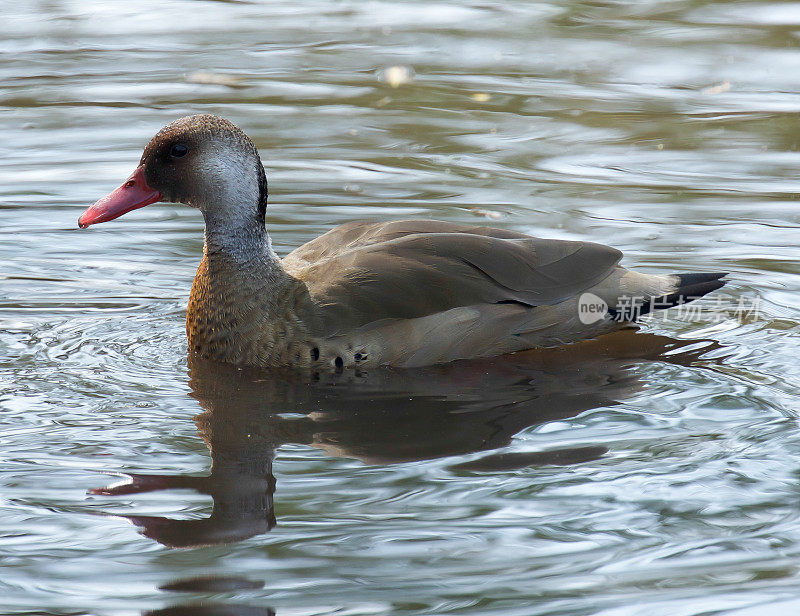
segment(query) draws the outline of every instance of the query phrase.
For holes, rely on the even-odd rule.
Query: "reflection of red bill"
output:
[[[128,212],[162,200],[162,194],[156,190],[147,185],[144,176],[144,165],[138,167],[125,183],[87,209],[78,220],[79,227],[85,228],[93,224],[110,221]]]

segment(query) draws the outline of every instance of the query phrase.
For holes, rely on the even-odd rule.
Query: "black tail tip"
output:
[[[679,290],[687,287],[710,282],[717,281],[729,274],[727,273],[698,273],[678,274],[674,274],[679,280]],[[724,286],[725,281],[721,282]]]
[[[650,298],[649,301],[643,300],[623,309],[609,309],[609,315],[618,320],[636,322],[638,318],[655,310],[664,309],[690,302],[724,286],[727,281],[721,280],[728,273],[691,273],[687,274],[674,274],[679,280],[678,288],[675,292],[663,296]]]
[[[727,281],[721,279],[728,273],[690,273],[688,274],[674,274],[679,280],[678,289],[673,293],[657,298],[650,303],[650,311],[654,309],[664,309],[693,301],[724,286]],[[641,314],[645,314],[644,310]]]

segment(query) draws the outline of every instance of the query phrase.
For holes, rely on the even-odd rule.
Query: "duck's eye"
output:
[[[177,143],[171,146],[170,155],[175,158],[179,158],[185,156],[188,152],[188,148],[185,144]]]

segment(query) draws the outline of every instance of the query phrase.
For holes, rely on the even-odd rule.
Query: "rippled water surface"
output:
[[[798,421],[800,251],[796,194],[800,169],[800,4],[781,2],[640,1],[636,2],[407,2],[300,0],[293,2],[110,2],[44,0],[5,5],[0,43],[0,487],[0,605],[4,614],[154,614],[323,615],[443,614],[655,616],[790,614],[800,610],[800,429]],[[420,217],[498,226],[550,237],[595,240],[625,250],[625,264],[651,272],[730,271],[730,284],[702,303],[703,313],[652,319],[640,329],[571,348],[419,370],[332,375],[311,383],[290,375],[246,371],[187,361],[183,314],[202,245],[202,221],[196,210],[159,203],[83,232],[75,228],[79,212],[127,178],[153,132],[176,117],[197,111],[222,114],[246,129],[261,150],[271,187],[268,227],[281,254],[338,224],[362,218]]]

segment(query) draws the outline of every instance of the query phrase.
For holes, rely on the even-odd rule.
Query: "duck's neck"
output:
[[[266,277],[283,278],[275,275],[283,272],[279,259],[273,250],[264,222],[268,197],[266,176],[260,160],[256,154],[254,162],[256,167],[256,174],[240,172],[248,166],[243,160],[237,165],[225,166],[217,184],[216,204],[224,203],[225,207],[215,207],[213,203],[201,208],[205,221],[204,254],[210,265],[217,264],[223,269]]]
[[[206,179],[214,172],[213,195],[205,193],[213,201],[206,203],[194,203],[203,213],[205,220],[204,255],[195,277],[187,311],[187,333],[191,349],[206,357],[226,362],[265,365],[285,363],[287,355],[298,338],[307,338],[306,324],[313,315],[307,287],[284,270],[281,261],[273,250],[264,223],[267,194],[263,168],[256,155],[257,174],[248,174],[241,171],[247,167],[242,161],[233,166],[226,157],[226,163],[206,170]]]
[[[215,284],[225,288],[230,295],[236,295],[238,290],[246,290],[250,291],[263,286],[264,291],[270,290],[258,299],[270,303],[279,298],[283,288],[292,284],[293,280],[282,267],[280,259],[272,248],[270,239],[263,220],[254,219],[244,220],[239,218],[220,221],[207,214],[204,243],[204,259],[207,263],[209,276],[215,279]]]
[[[271,242],[263,221],[257,219],[253,214],[245,217],[227,215],[223,217],[219,217],[210,212],[204,212],[205,221],[204,252],[209,259],[217,259],[235,262],[243,266],[251,263],[279,261],[271,247]]]

